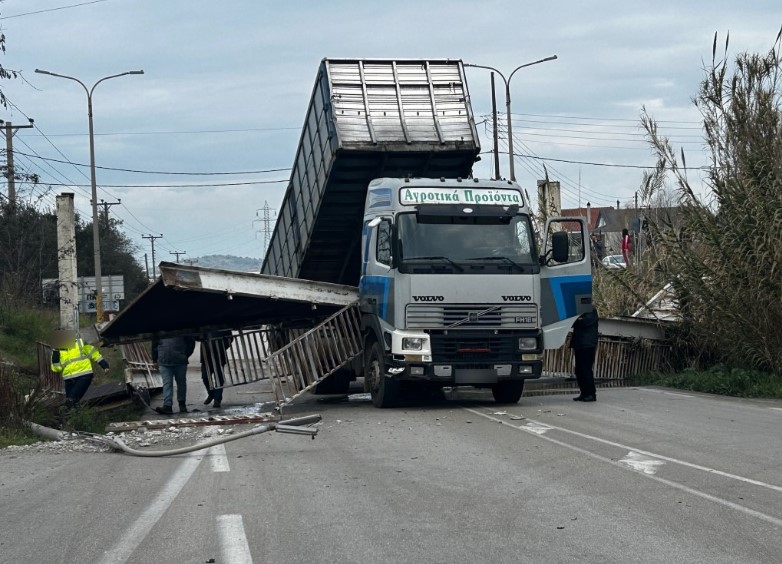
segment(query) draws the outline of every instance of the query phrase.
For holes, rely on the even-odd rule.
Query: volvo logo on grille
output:
[[[532,302],[532,297],[527,295],[503,295],[502,297],[503,301],[508,302]]]
[[[494,306],[481,311],[471,312],[467,311],[467,317],[448,326],[450,328],[459,326],[465,323],[478,322],[482,316],[498,310],[500,309],[500,306]]]
[[[444,302],[444,296],[432,295],[421,295],[415,296],[414,294],[413,299],[416,302]]]

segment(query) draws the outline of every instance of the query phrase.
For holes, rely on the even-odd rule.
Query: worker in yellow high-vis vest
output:
[[[109,369],[109,364],[102,356],[98,348],[92,345],[84,343],[80,336],[74,331],[68,330],[57,330],[52,337],[52,349],[51,368],[53,372],[62,374],[64,381],[67,407],[76,407],[85,394],[93,378],[93,363],[97,364],[107,373]]]

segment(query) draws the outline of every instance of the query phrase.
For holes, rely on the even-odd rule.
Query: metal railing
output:
[[[594,376],[596,383],[628,379],[638,374],[652,372],[665,372],[669,370],[668,361],[671,351],[671,345],[667,342],[648,339],[626,339],[599,337],[594,367]],[[574,377],[574,362],[573,349],[569,348],[569,340],[559,349],[545,351],[543,371],[545,376]]]
[[[309,330],[284,330],[266,327],[255,329],[233,331],[231,345],[220,355],[214,340],[204,340],[202,344],[211,352],[206,357],[211,387],[229,387],[264,380],[270,380],[277,403],[288,403],[343,367],[361,353],[362,347],[358,306],[357,302],[342,309]],[[214,363],[225,362],[222,368],[223,382],[218,381],[220,370]]]

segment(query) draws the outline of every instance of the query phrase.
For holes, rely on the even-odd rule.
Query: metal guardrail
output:
[[[607,337],[601,336],[598,342],[594,368],[594,375],[596,383],[603,381],[625,380],[641,373],[654,372],[665,372],[669,370],[668,360],[671,352],[671,346],[668,342],[642,338],[628,339]],[[574,357],[568,339],[564,346],[558,349],[545,351],[543,371],[546,376],[559,376],[570,377],[574,375]]]
[[[358,303],[356,302],[335,313],[310,330],[284,330],[265,328],[234,331],[231,346],[225,351],[224,382],[219,383],[214,365],[209,367],[210,378],[212,387],[229,387],[264,380],[270,380],[276,403],[288,403],[343,367],[362,351]],[[210,353],[207,363],[219,362],[219,355]],[[215,344],[207,339],[204,344],[214,352]]]

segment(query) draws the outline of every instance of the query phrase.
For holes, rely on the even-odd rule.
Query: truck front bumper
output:
[[[387,371],[394,379],[426,381],[448,385],[478,385],[493,384],[501,381],[535,379],[540,378],[542,373],[542,360],[526,361],[499,362],[488,364],[476,364],[472,363],[458,364],[420,363],[388,359]]]

